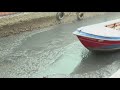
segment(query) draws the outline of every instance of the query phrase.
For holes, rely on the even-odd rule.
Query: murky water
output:
[[[22,33],[18,35],[11,36],[3,38],[0,39],[0,77],[10,77],[8,78],[15,77],[17,78],[22,77],[41,77],[45,76],[52,77],[73,77],[71,78],[79,77],[84,78],[91,77],[95,78],[100,77],[105,78],[103,77],[108,77],[118,70],[120,67],[120,51],[108,53],[93,53],[88,51],[78,40],[72,33],[74,31],[79,27],[82,26],[100,22],[113,19],[118,18],[120,17],[120,13],[110,13],[103,16],[97,16],[93,18],[89,18],[85,20],[83,20],[79,22],[76,21],[70,24],[65,24],[43,29],[44,30],[37,30],[29,32]]]

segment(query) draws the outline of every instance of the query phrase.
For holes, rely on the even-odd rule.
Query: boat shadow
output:
[[[114,62],[116,62],[114,61],[120,62],[120,50],[116,50],[118,51],[106,52],[89,52],[87,57],[84,57],[82,60],[73,71],[71,74],[82,74],[90,72],[92,72],[102,69],[100,68],[104,68],[109,65],[110,65]]]

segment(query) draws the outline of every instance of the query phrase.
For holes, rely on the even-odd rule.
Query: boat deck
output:
[[[91,34],[99,36],[110,37],[120,37],[120,19],[118,20],[119,19],[115,20],[109,21],[106,22],[97,24],[86,26],[79,28],[78,27],[78,32],[79,30],[85,33]]]

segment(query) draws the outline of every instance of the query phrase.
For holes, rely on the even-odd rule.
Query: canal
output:
[[[34,30],[29,32],[25,32],[18,34],[6,37],[0,38],[0,77],[3,78],[32,78],[53,77],[59,77],[84,78],[104,78],[109,77],[114,73],[120,68],[120,51],[108,53],[93,53],[86,49],[72,33],[74,31],[78,28],[82,26],[98,23],[106,21],[115,19],[120,18],[120,13],[118,12],[114,13],[110,12],[104,15],[89,18],[79,21],[73,21],[72,23],[66,24],[61,24],[54,26],[49,27],[47,28]]]

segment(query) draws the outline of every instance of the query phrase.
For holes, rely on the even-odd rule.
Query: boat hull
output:
[[[77,35],[77,36],[80,41],[85,47],[91,51],[112,51],[119,50],[120,48],[120,41],[119,41],[105,40],[93,38],[82,36]]]
[[[120,19],[115,19],[117,20],[113,20],[101,23],[90,25],[78,28],[77,30],[72,33],[77,36],[80,41],[87,49],[95,51],[112,51],[119,50],[120,48]]]

